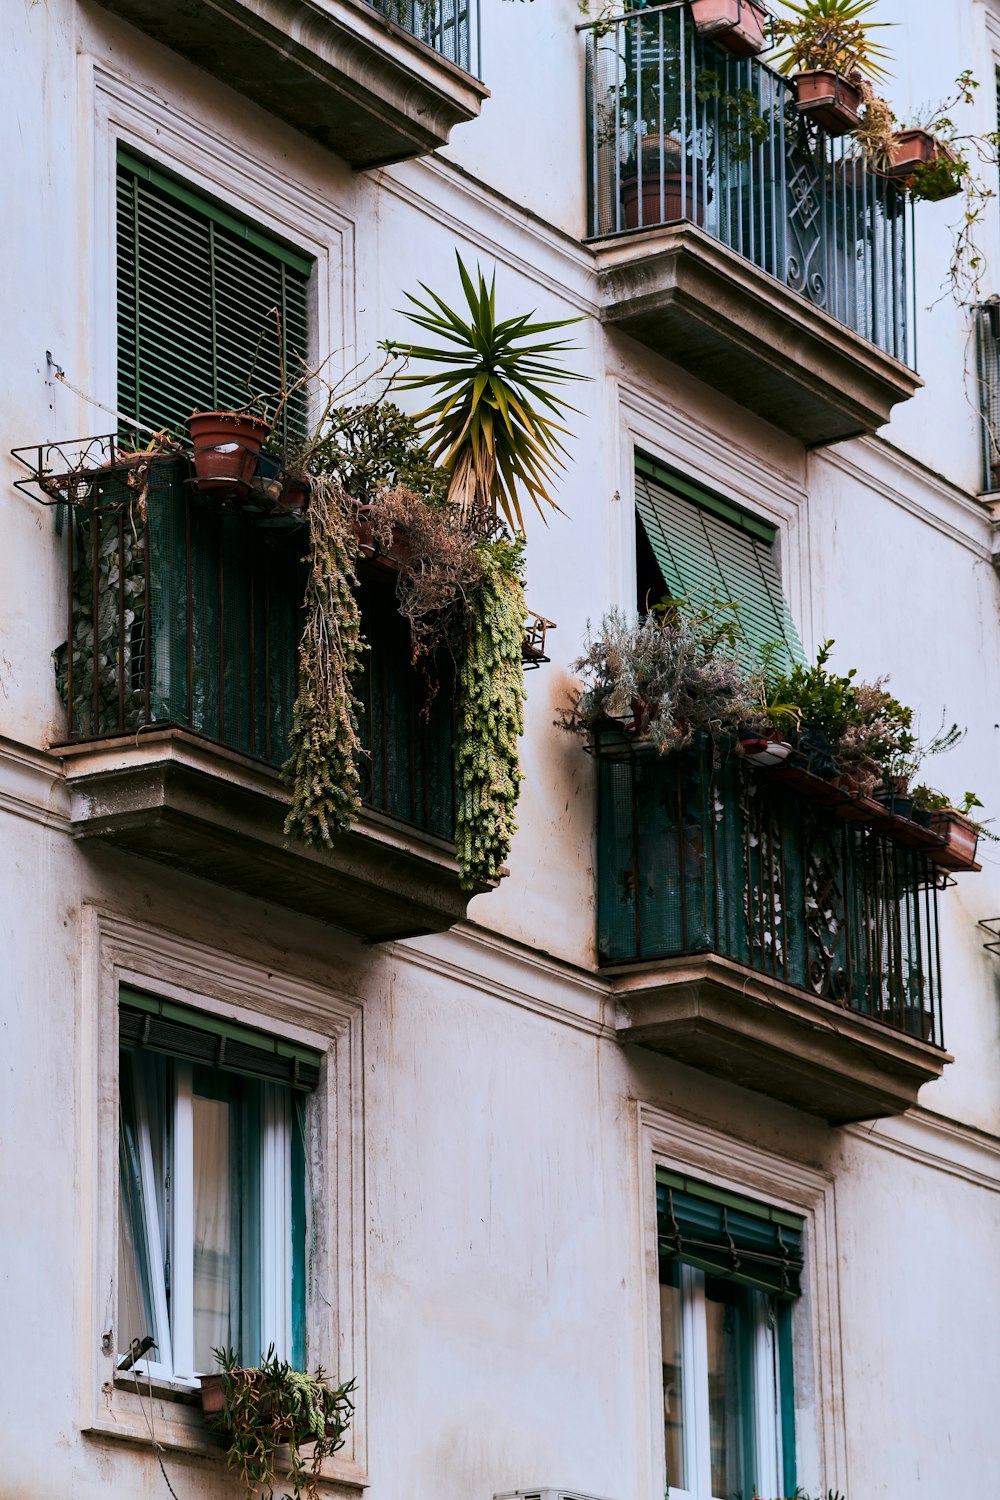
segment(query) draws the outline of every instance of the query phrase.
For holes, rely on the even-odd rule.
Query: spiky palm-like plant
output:
[[[789,1],[786,8],[792,15],[773,20],[773,34],[776,40],[786,42],[787,46],[769,61],[784,73],[815,69],[829,69],[846,76],[856,73],[876,82],[886,79],[886,71],[882,64],[890,59],[891,53],[871,38],[871,30],[893,24],[869,20],[878,0],[803,0],[800,4]]]
[[[523,490],[544,517],[543,504],[559,509],[547,488],[563,465],[565,427],[560,420],[570,408],[551,393],[555,385],[588,378],[565,368],[558,356],[574,347],[565,339],[549,339],[544,336],[579,319],[533,322],[531,313],[497,320],[495,300],[495,274],[488,286],[479,266],[476,285],[457,254],[459,270],[469,310],[467,322],[423,283],[419,283],[430,302],[406,294],[413,308],[404,315],[443,342],[425,346],[388,341],[383,345],[390,353],[439,367],[439,371],[405,372],[394,378],[398,390],[436,390],[436,399],[416,417],[431,458],[450,471],[449,496],[466,516],[475,506],[499,511],[514,532],[525,529],[518,491]]]

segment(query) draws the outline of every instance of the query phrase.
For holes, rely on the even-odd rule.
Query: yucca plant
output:
[[[891,59],[890,52],[872,39],[871,31],[893,23],[872,21],[870,17],[878,0],[803,0],[802,4],[790,1],[786,7],[791,17],[776,18],[773,23],[773,34],[776,41],[788,43],[786,47],[770,60],[781,72],[790,73],[802,70],[828,69],[846,76],[857,73],[877,83],[888,77],[883,64]]]
[[[403,372],[393,382],[400,390],[436,390],[436,400],[415,417],[431,458],[450,472],[449,496],[465,516],[476,507],[500,512],[513,531],[525,530],[518,490],[525,492],[543,517],[545,505],[558,509],[548,487],[563,464],[565,427],[560,420],[571,407],[554,396],[553,386],[587,377],[567,369],[558,357],[575,346],[564,339],[549,339],[544,336],[579,319],[533,322],[531,312],[497,320],[494,275],[489,285],[477,266],[477,285],[456,255],[470,316],[465,320],[424,284],[420,284],[430,301],[407,294],[413,309],[404,316],[443,342],[425,346],[388,341],[382,346],[392,354],[439,367],[438,371]]]

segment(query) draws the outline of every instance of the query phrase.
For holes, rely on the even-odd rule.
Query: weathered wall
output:
[[[999,1378],[1000,1304],[989,1289],[1000,1229],[1000,973],[976,921],[1000,912],[997,853],[942,897],[945,1038],[956,1060],[906,1120],[842,1132],[613,1040],[612,1019],[593,979],[593,821],[588,757],[553,726],[587,622],[631,597],[629,457],[634,441],[782,522],[785,582],[808,647],[836,638],[835,666],[890,678],[929,736],[945,713],[970,729],[934,777],[1000,811],[1000,597],[988,523],[975,501],[980,466],[964,319],[947,300],[919,316],[919,355],[926,386],[877,439],[813,455],[597,323],[583,230],[582,55],[572,0],[524,5],[483,0],[483,67],[494,96],[438,159],[361,176],[87,3],[11,0],[2,19],[9,73],[2,104],[9,198],[0,387],[0,447],[105,428],[111,420],[44,379],[47,348],[82,389],[113,400],[112,117],[129,137],[224,197],[226,160],[243,151],[260,164],[232,200],[293,239],[295,218],[328,265],[319,293],[319,336],[348,363],[407,327],[397,310],[420,279],[453,301],[459,288],[453,253],[497,267],[499,305],[585,319],[571,331],[588,384],[576,387],[572,460],[559,494],[566,514],[529,528],[529,604],[557,621],[552,664],[529,678],[520,826],[502,889],[472,903],[468,930],[374,954],[327,930],[144,863],[72,845],[59,783],[9,742],[42,749],[60,734],[50,655],[64,636],[65,584],[52,514],[10,486],[16,470],[5,458],[0,559],[0,896],[4,917],[0,1067],[0,1327],[10,1363],[0,1402],[0,1496],[164,1494],[149,1446],[84,1435],[95,1355],[92,1215],[103,1213],[92,1155],[95,1076],[85,944],[89,911],[100,910],[188,938],[222,975],[237,956],[359,1001],[363,1019],[363,1195],[357,1204],[367,1325],[361,1356],[372,1499],[486,1500],[495,1492],[543,1481],[621,1500],[657,1495],[655,1357],[647,1317],[649,1246],[640,1207],[650,1185],[637,1114],[643,1104],[693,1135],[708,1129],[826,1181],[836,1234],[822,1252],[836,1317],[814,1335],[799,1424],[803,1483],[840,1485],[852,1500],[941,1500],[987,1487],[1000,1462],[992,1399]],[[906,5],[894,0],[897,101],[942,96],[958,69],[973,60],[982,78],[981,123],[994,123],[987,6],[970,0]],[[919,308],[936,297],[954,204],[918,209]],[[180,1496],[211,1500],[234,1492],[217,1461],[170,1453],[167,1469]]]

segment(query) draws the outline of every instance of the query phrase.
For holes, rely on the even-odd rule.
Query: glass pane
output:
[[[195,1094],[193,1101],[194,1202],[194,1369],[207,1372],[217,1367],[212,1348],[226,1349],[233,1345],[231,1307],[234,1272],[230,1136],[230,1103],[224,1099],[206,1098]]]
[[[131,1055],[122,1052],[120,1070],[120,1131],[119,1136],[120,1186],[117,1334],[116,1340],[118,1352],[123,1354],[135,1339],[157,1334],[151,1289],[146,1207],[141,1168],[139,1130],[136,1114],[135,1089]]]
[[[660,1306],[664,1419],[667,1487],[687,1489],[685,1461],[684,1408],[682,1341],[682,1301],[679,1283],[679,1263],[675,1260],[667,1260],[661,1265]]]
[[[705,1277],[705,1298],[708,1368],[712,1496],[720,1500],[742,1500],[745,1444],[750,1428],[750,1329],[744,1289],[712,1277]]]

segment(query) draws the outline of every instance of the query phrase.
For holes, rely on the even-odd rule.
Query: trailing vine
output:
[[[271,1500],[276,1479],[276,1452],[286,1444],[288,1448],[290,1481],[295,1499],[317,1500],[317,1480],[323,1460],[341,1448],[355,1408],[351,1399],[355,1380],[331,1388],[322,1366],[312,1376],[292,1369],[287,1362],[277,1359],[273,1344],[258,1367],[242,1368],[232,1351],[212,1350],[222,1368],[224,1404],[222,1411],[210,1418],[210,1424],[229,1439],[228,1466],[237,1468],[248,1500],[260,1491]],[[308,1461],[301,1453],[301,1447],[313,1445]]]
[[[482,582],[470,601],[467,633],[459,665],[456,761],[457,796],[456,849],[463,888],[470,889],[478,882],[496,882],[507,857],[516,824],[514,815],[522,776],[518,758],[518,737],[523,731],[523,672],[521,651],[526,615],[522,577],[523,543],[519,541],[480,542],[478,549],[482,567]]]
[[[360,810],[358,757],[363,753],[358,734],[356,702],[351,681],[360,668],[363,649],[355,569],[357,554],[348,496],[336,482],[321,475],[313,480],[308,508],[309,568],[305,599],[305,621],[299,649],[299,684],[289,739],[292,753],[283,771],[293,790],[293,800],[285,822],[285,834],[309,845],[332,843],[332,834],[344,830]]]

